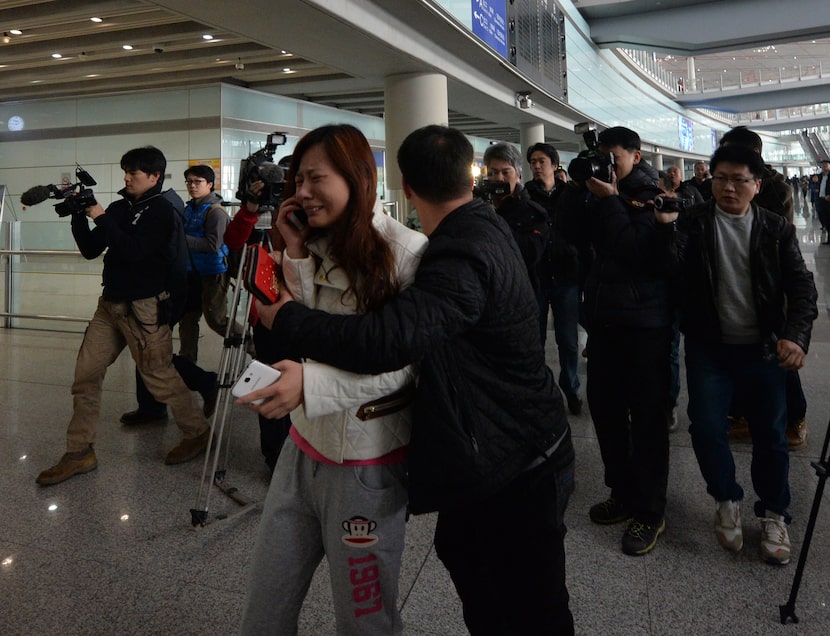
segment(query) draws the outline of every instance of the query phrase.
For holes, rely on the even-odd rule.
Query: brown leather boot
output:
[[[194,438],[183,438],[180,443],[167,454],[164,461],[168,465],[184,463],[189,461],[195,458],[205,451],[209,441],[211,432],[209,426],[203,433]]]
[[[729,441],[738,442],[751,442],[751,436],[749,431],[748,422],[743,416],[739,417],[735,417],[729,416],[728,418],[732,425],[729,431],[728,436]]]
[[[806,446],[807,432],[806,419],[803,417],[800,421],[789,423],[786,430],[786,436],[790,450],[798,450],[802,449]]]
[[[83,451],[64,454],[59,462],[54,466],[41,472],[36,479],[36,483],[42,486],[48,486],[57,484],[67,480],[73,476],[80,474],[87,473],[97,468],[97,459],[93,449],[91,447]]]

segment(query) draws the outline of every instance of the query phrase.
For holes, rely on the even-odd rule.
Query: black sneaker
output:
[[[665,529],[665,520],[661,520],[659,524],[655,525],[651,525],[632,519],[629,523],[622,537],[622,550],[626,555],[636,556],[645,554],[652,550],[655,546],[658,538]]]
[[[128,426],[132,426],[153,423],[163,422],[168,419],[168,415],[166,411],[164,413],[158,414],[147,413],[140,410],[137,410],[125,413],[120,417],[120,422]]]
[[[604,525],[610,525],[625,521],[631,518],[631,513],[625,506],[612,497],[591,507],[589,511],[589,516],[592,522]]]
[[[579,397],[574,395],[567,398],[567,402],[569,411],[572,415],[576,416],[580,416],[582,412],[583,402]]]

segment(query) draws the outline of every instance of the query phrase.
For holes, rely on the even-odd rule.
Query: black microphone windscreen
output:
[[[26,206],[31,206],[36,205],[46,200],[50,197],[51,193],[50,189],[45,186],[35,186],[22,193],[20,200],[22,204]]]
[[[258,171],[261,179],[264,183],[271,183],[269,184],[279,183],[284,181],[284,170],[277,165],[271,162],[263,162],[260,166]]]

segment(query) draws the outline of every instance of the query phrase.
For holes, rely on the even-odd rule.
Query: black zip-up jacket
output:
[[[581,222],[578,216],[572,214],[571,193],[576,186],[572,184],[557,187],[549,193],[540,182],[534,180],[526,183],[525,188],[532,200],[545,208],[548,213],[550,229],[546,247],[539,266],[539,276],[543,285],[553,284],[561,286],[579,285],[581,279],[580,254],[579,245]],[[584,206],[584,198],[579,203]]]
[[[515,479],[533,460],[558,443],[553,460],[564,466],[574,457],[562,399],[545,361],[538,328],[538,307],[519,252],[506,223],[485,203],[476,199],[449,213],[430,236],[413,284],[379,310],[356,316],[334,316],[293,303],[286,304],[278,314],[271,335],[288,341],[296,354],[359,373],[377,373],[401,368],[408,363],[419,363],[419,377],[413,411],[413,426],[408,458],[410,509],[416,515],[489,497]]]
[[[540,287],[539,268],[548,241],[550,230],[549,218],[546,209],[532,200],[528,192],[518,183],[512,194],[502,199],[496,209],[497,214],[506,221],[512,232],[526,267],[534,291],[537,295]]]
[[[587,215],[590,226],[591,243],[594,251],[594,260],[585,282],[584,309],[588,328],[604,326],[640,328],[657,328],[672,325],[669,279],[660,262],[655,218],[653,208],[648,202],[662,191],[656,185],[657,172],[642,160],[627,177],[618,183],[619,196],[610,196],[589,202]]]
[[[806,352],[809,346],[812,324],[818,314],[816,305],[817,295],[812,273],[807,269],[801,254],[794,226],[783,217],[753,204],[754,219],[750,235],[750,262],[753,297],[763,343],[772,347],[779,338],[795,342]],[[681,328],[687,337],[710,343],[721,343],[721,331],[717,308],[718,273],[716,268],[715,203],[711,201],[682,212],[675,224],[660,224],[659,233],[664,246],[669,248],[669,265],[677,275],[678,295],[682,311]]]
[[[156,296],[167,289],[175,256],[176,246],[172,244],[175,210],[172,203],[161,191],[161,184],[157,184],[134,203],[126,197],[123,190],[118,193],[125,197],[110,204],[105,213],[94,220],[95,228],[90,228],[87,217],[82,214],[72,215],[71,224],[73,236],[83,256],[87,259],[95,259],[106,250],[102,277],[103,298],[108,301],[118,302],[129,301]]]

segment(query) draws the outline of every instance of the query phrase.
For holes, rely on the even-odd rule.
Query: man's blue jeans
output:
[[[558,383],[566,398],[577,398],[580,385],[577,369],[579,357],[578,336],[579,304],[579,287],[575,285],[557,285],[548,283],[542,285],[539,302],[542,343],[544,345],[546,338],[548,306],[552,309],[554,334],[558,349],[560,368]]]
[[[790,491],[788,482],[789,452],[785,435],[787,420],[785,391],[786,371],[778,366],[778,360],[765,357],[761,344],[745,345],[705,344],[686,337],[685,358],[689,399],[688,415],[691,422],[690,431],[694,450],[709,493],[718,501],[743,499],[743,490],[736,480],[734,459],[727,439],[729,410],[734,395],[743,404],[752,440],[751,474],[754,489],[759,500],[755,505],[755,515],[765,517],[765,510],[783,515],[790,521],[787,511],[790,501]]]

